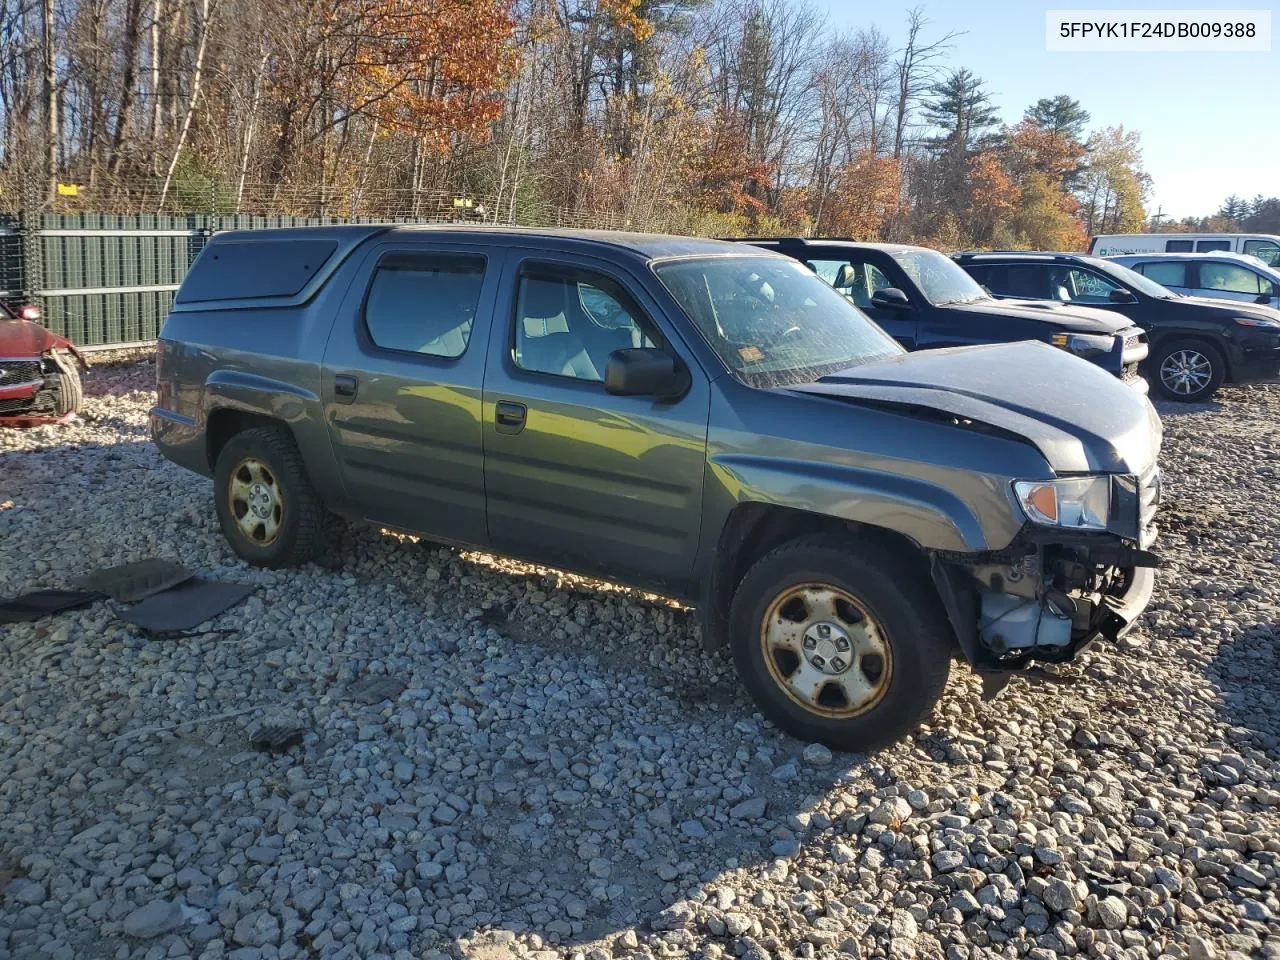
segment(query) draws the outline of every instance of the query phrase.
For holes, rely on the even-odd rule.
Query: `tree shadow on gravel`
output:
[[[1221,644],[1216,655],[1206,666],[1206,675],[1219,689],[1224,720],[1231,726],[1240,730],[1258,747],[1274,757],[1280,757],[1280,702],[1276,697],[1277,679],[1280,674],[1280,623],[1252,627],[1240,633],[1233,642]]]

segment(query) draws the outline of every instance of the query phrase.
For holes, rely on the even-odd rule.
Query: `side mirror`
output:
[[[672,356],[657,348],[626,348],[617,350],[609,355],[604,376],[605,389],[610,395],[627,396],[652,396],[658,399],[675,399],[684,394],[690,385],[688,372],[679,367]]]
[[[910,301],[906,294],[899,288],[890,287],[877,290],[871,298],[871,305],[878,308],[889,309],[905,309],[910,307]]]
[[[1124,288],[1116,288],[1111,291],[1108,298],[1111,303],[1122,304],[1126,304],[1134,302],[1134,298],[1130,291]]]
[[[34,305],[24,305],[17,310],[17,315],[19,319],[31,322],[39,322],[42,316],[41,307]]]
[[[854,272],[852,266],[847,263],[843,263],[839,268],[833,286],[837,289],[844,289],[852,286],[854,281]]]
[[[1276,294],[1269,295],[1264,293],[1260,295],[1255,299],[1254,303],[1265,305],[1270,303],[1272,298]]]

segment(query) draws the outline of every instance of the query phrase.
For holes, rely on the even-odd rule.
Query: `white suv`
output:
[[[1267,265],[1257,257],[1224,251],[1212,253],[1156,253],[1115,256],[1106,258],[1128,267],[1177,293],[1189,296],[1246,301],[1280,307],[1280,271]]]

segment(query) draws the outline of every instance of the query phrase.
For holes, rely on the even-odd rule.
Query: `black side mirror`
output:
[[[878,290],[874,293],[870,302],[873,307],[888,309],[905,309],[910,307],[910,301],[906,294],[899,288],[889,287]]]
[[[1124,288],[1117,288],[1110,291],[1108,299],[1111,303],[1122,304],[1126,304],[1134,302],[1134,298],[1130,291]]]
[[[1264,305],[1269,304],[1273,295],[1264,294],[1259,295],[1255,300],[1255,303]]]
[[[623,396],[652,396],[658,399],[673,400],[683,395],[688,389],[690,380],[688,372],[678,365],[674,357],[657,348],[623,348],[615,351],[608,356],[604,379],[605,389],[609,394]]]

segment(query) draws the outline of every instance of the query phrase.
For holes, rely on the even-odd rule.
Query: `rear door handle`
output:
[[[334,379],[334,390],[335,398],[339,403],[350,404],[356,399],[358,388],[358,378],[348,375],[337,375]]]
[[[526,423],[527,409],[524,404],[511,401],[501,400],[496,403],[495,419],[498,432],[516,434],[522,431]]]

